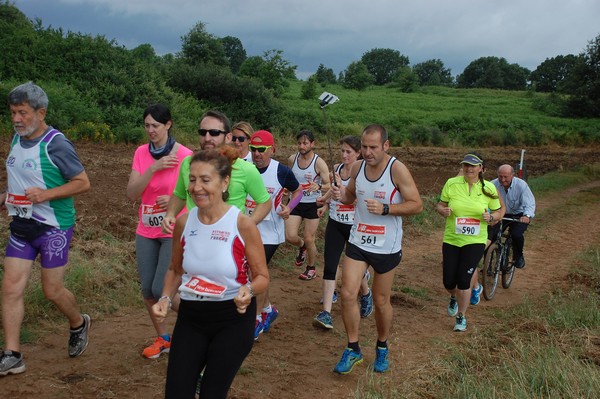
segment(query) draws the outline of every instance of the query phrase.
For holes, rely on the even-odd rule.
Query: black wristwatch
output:
[[[381,215],[388,215],[389,211],[389,205],[387,204],[383,204],[383,210]]]

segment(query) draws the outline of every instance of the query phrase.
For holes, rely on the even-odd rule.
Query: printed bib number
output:
[[[353,204],[347,205],[349,204],[337,204],[335,211],[337,219],[337,220],[342,222],[349,223],[354,221],[354,216],[355,208]]]
[[[455,232],[456,234],[467,235],[475,236],[480,234],[480,230],[481,224],[480,220],[475,218],[457,217],[456,220],[456,225]]]
[[[303,195],[304,197],[308,197],[311,196],[312,192],[308,190],[310,190],[310,183],[302,183],[301,186],[303,191]]]
[[[251,199],[246,199],[245,206],[245,211],[246,215],[251,216],[254,212],[256,208],[256,204],[257,205],[255,201]],[[265,220],[270,220],[270,212],[262,219]]]
[[[359,241],[354,243],[366,247],[371,247],[375,248],[379,247],[383,247],[385,240],[385,230],[386,230],[384,225],[370,225],[362,223],[359,223],[356,229],[356,235]]]
[[[166,210],[165,210],[157,205],[150,205],[142,204],[142,224],[146,227],[160,227],[162,222],[166,215]]]
[[[213,297],[217,298],[221,298],[223,297],[227,287],[217,283],[205,277],[199,276],[192,276],[190,280],[186,283],[181,285],[180,291],[201,296]]]
[[[32,217],[33,207],[33,203],[24,195],[20,195],[9,193],[8,192],[5,203],[9,216],[15,216],[27,219],[29,219]]]

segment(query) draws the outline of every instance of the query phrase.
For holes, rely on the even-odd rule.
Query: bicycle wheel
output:
[[[490,300],[493,298],[498,284],[498,263],[500,256],[500,249],[496,243],[494,243],[489,246],[485,255],[482,271],[483,293],[485,299]]]
[[[512,258],[512,241],[511,237],[508,237],[505,242],[504,248],[505,254],[503,258],[504,262],[502,270],[502,285],[504,289],[508,289],[510,286],[513,280],[515,270],[514,261]]]

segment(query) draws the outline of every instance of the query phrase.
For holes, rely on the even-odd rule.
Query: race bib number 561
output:
[[[372,225],[361,223],[359,223],[356,229],[356,233],[354,236],[354,240],[353,244],[362,246],[363,247],[372,247],[376,248],[383,247],[385,240],[385,226],[381,225]]]

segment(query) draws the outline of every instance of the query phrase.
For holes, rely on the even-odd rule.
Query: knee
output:
[[[390,299],[390,295],[383,295],[373,292],[373,303],[375,307],[375,309],[383,310],[388,306],[391,304]]]
[[[62,293],[64,286],[56,284],[45,284],[47,285],[43,285],[43,292],[45,297],[49,300],[53,302],[55,302],[59,297]]]
[[[305,246],[311,246],[314,244],[315,240],[315,239],[314,235],[305,235],[304,238]]]

